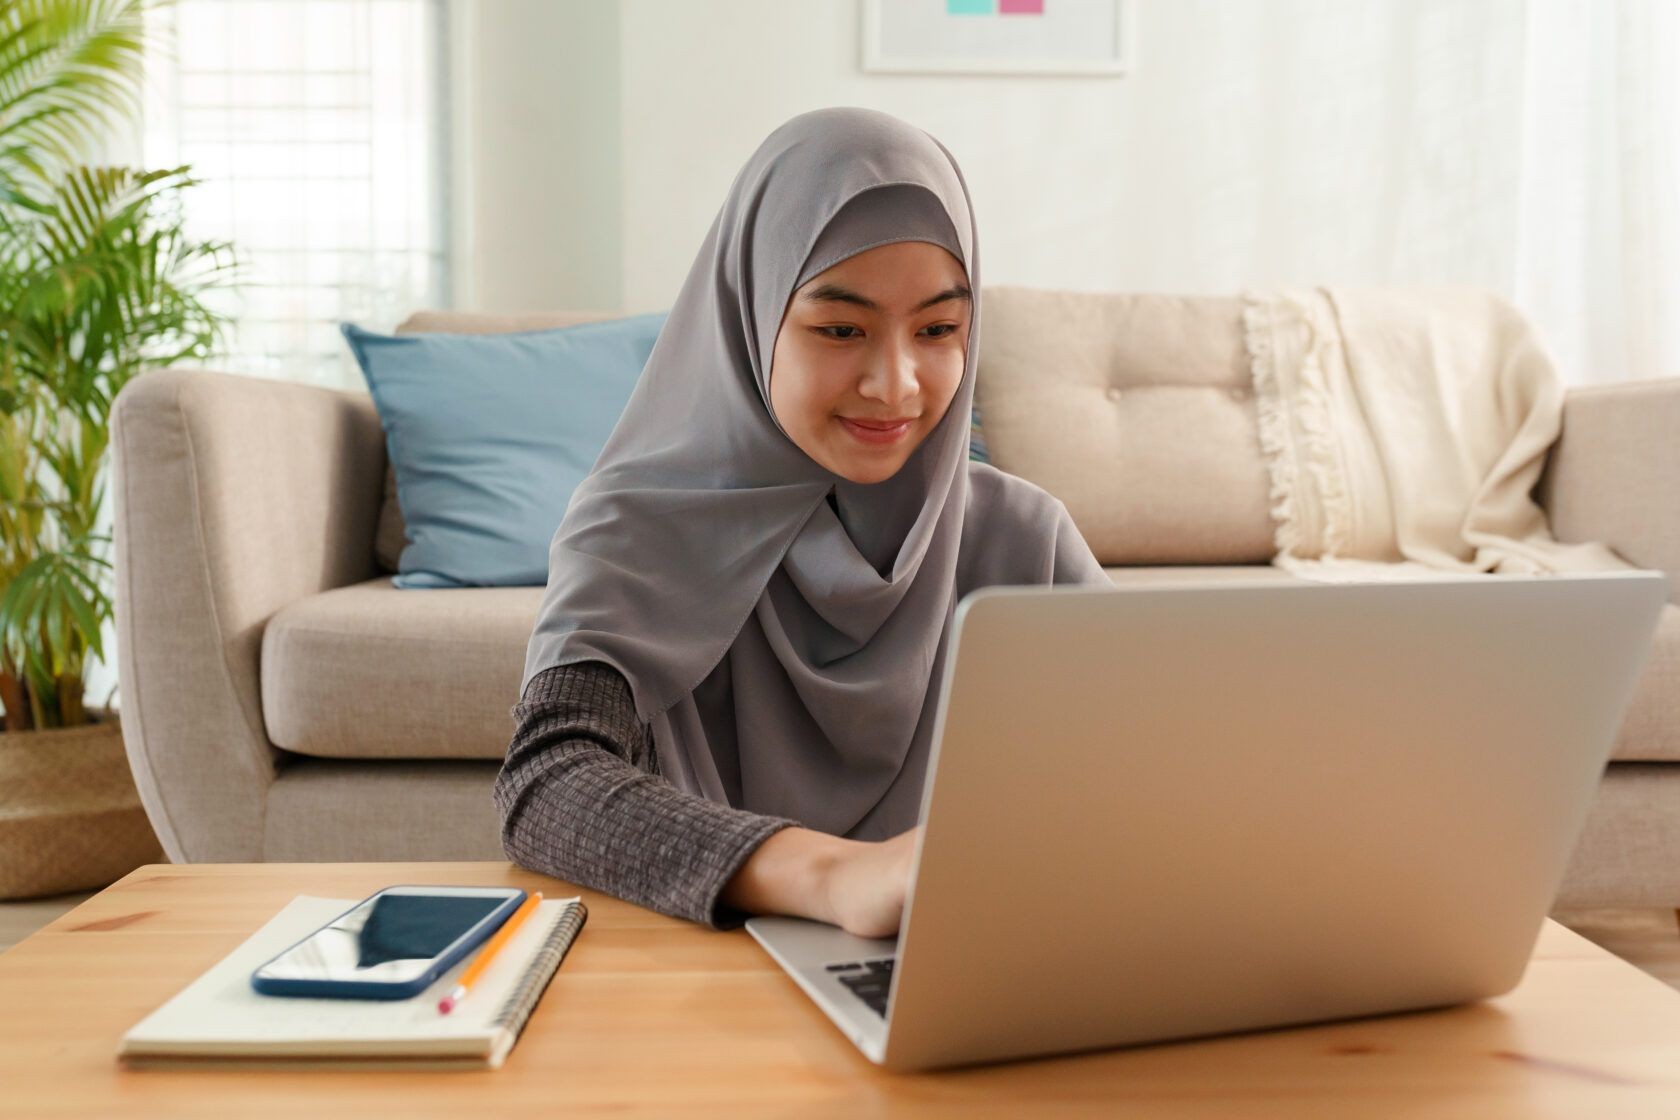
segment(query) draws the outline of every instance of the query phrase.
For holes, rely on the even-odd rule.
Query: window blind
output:
[[[448,104],[445,0],[176,0],[149,13],[153,49],[147,55],[144,160],[152,168],[188,163],[201,183],[186,189],[184,212],[193,236],[231,240],[242,266],[240,289],[216,294],[213,305],[235,316],[214,368],[346,388],[364,385],[336,324],[344,318],[387,332],[417,307],[449,307]]]

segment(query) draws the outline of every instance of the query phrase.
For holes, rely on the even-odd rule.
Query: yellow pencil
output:
[[[491,938],[462,975],[453,991],[439,1002],[438,1009],[441,1014],[448,1014],[465,994],[491,960],[527,917],[536,910],[543,897],[541,892],[533,892],[525,901]]]

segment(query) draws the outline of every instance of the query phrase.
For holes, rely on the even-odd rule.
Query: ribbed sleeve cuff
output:
[[[636,717],[628,683],[617,670],[599,661],[550,668],[535,676],[512,712],[518,726],[491,794],[502,815],[504,851],[522,866],[719,930],[740,926],[748,915],[720,903],[723,889],[766,836],[800,822],[731,807],[679,789],[657,774],[650,732]]]
[[[716,865],[721,869],[707,885],[699,900],[704,923],[713,929],[724,930],[739,928],[752,915],[724,903],[721,898],[723,890],[756,849],[770,836],[784,828],[798,826],[796,821],[774,817],[758,816],[734,831],[734,844],[721,853]]]

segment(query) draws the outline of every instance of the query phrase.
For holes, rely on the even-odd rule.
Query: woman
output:
[[[946,147],[917,128],[873,109],[829,108],[797,115],[770,134],[735,178],[612,435],[571,502],[551,544],[548,584],[528,650],[514,737],[494,788],[507,855],[520,865],[721,929],[755,912],[821,919],[867,937],[896,933],[902,913],[938,692],[955,605],[966,591],[984,585],[1109,582],[1059,499],[967,456],[979,328],[977,236],[965,182]]]

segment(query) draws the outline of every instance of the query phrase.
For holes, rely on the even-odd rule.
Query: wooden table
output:
[[[233,948],[298,892],[356,899],[393,883],[514,884],[555,897],[576,889],[505,863],[394,863],[386,864],[146,865],[0,955],[0,1115],[208,1117],[545,1115],[1054,1116],[1075,1114],[1192,1117],[1680,1117],[1680,994],[1551,921],[1522,984],[1506,997],[1457,1009],[918,1075],[884,1074],[858,1053],[743,931],[713,932],[586,891],[591,917],[502,1070],[464,1072],[140,1070],[122,1068],[114,1054],[120,1034]]]

